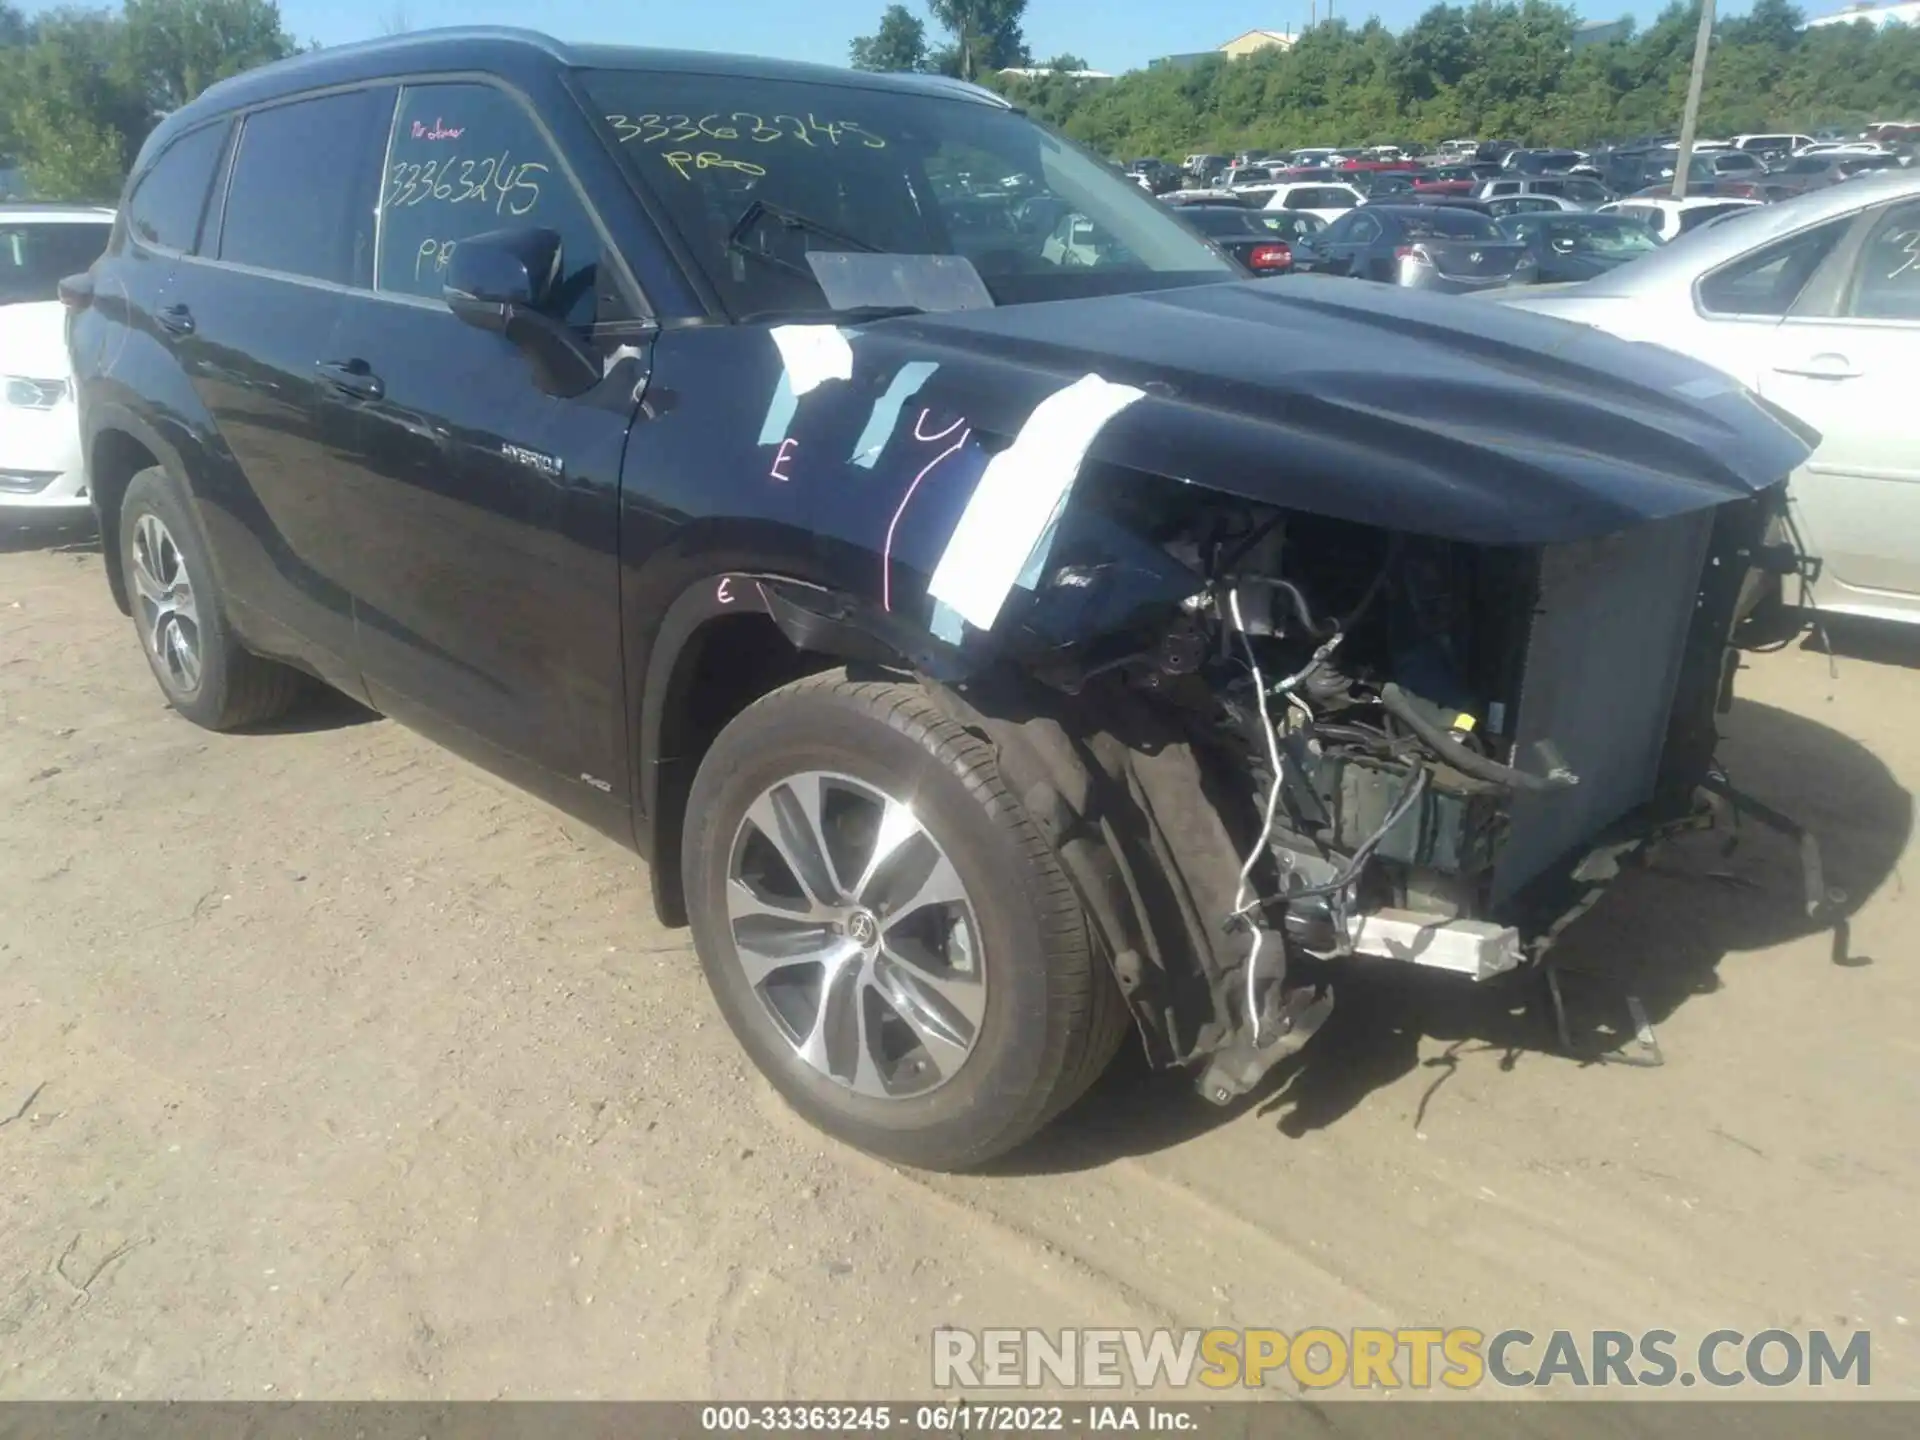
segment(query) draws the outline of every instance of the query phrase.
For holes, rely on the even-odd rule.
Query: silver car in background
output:
[[[1920,172],[1882,171],[1700,228],[1630,265],[1578,284],[1501,294],[1503,303],[1595,326],[1624,338],[1657,343],[1710,364],[1820,431],[1821,444],[1792,481],[1792,505],[1809,551],[1824,562],[1813,596],[1821,606],[1845,613],[1920,623],[1920,341]]]

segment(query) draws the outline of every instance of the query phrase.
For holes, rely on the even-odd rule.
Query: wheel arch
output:
[[[761,697],[795,680],[851,661],[911,672],[913,658],[863,624],[843,596],[790,574],[744,568],[715,572],[686,586],[662,616],[646,659],[639,694],[634,800],[636,847],[647,860],[655,912],[662,924],[683,928],[688,922],[683,883],[681,836],[694,775],[712,742],[730,721]]]
[[[131,614],[131,601],[120,559],[119,518],[125,495],[134,477],[148,468],[162,468],[179,482],[193,522],[199,526],[198,504],[190,472],[180,449],[168,439],[163,430],[124,404],[110,400],[89,407],[83,444],[88,485],[99,530],[110,590],[121,613]]]

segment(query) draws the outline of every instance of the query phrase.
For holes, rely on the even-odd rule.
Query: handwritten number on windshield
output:
[[[885,149],[887,141],[849,120],[822,120],[810,112],[804,117],[788,114],[775,114],[771,122],[752,112],[734,112],[728,116],[708,115],[697,119],[684,115],[638,115],[610,114],[605,117],[620,142],[653,145],[668,142],[681,146],[704,138],[722,140],[744,138],[763,145],[788,139],[818,149],[822,142],[837,148],[857,138],[865,149]]]

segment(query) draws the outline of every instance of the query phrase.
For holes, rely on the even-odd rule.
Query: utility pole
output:
[[[1694,142],[1715,15],[1715,0],[1702,0],[1701,16],[1675,164],[1671,195],[1676,200],[1684,198]]]

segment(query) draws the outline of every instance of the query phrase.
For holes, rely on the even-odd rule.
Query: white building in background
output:
[[[1058,70],[1047,67],[1008,67],[997,72],[998,74],[1025,78],[1042,78],[1055,76],[1082,81],[1106,81],[1115,78],[1111,73],[1094,70]]]
[[[1896,0],[1886,4],[1858,3],[1838,12],[1808,20],[1805,28],[1833,25],[1842,25],[1865,21],[1879,28],[1895,22],[1920,27],[1920,0]]]

